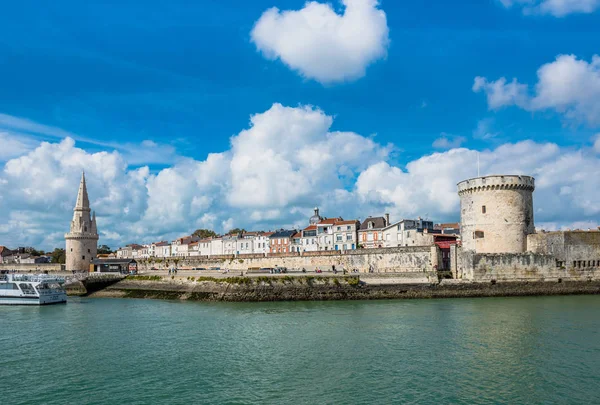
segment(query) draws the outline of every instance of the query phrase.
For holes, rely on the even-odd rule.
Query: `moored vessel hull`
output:
[[[67,298],[66,292],[63,286],[64,279],[43,274],[39,275],[7,274],[0,274],[0,305],[43,305],[67,303]]]
[[[67,302],[67,298],[66,294],[62,295],[45,297],[0,297],[0,305],[41,305],[62,304]]]

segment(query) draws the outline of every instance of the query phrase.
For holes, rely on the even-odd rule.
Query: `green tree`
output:
[[[194,231],[192,235],[195,236],[196,236],[202,239],[212,237],[218,236],[217,235],[214,231],[207,229],[196,229],[198,230]]]
[[[56,263],[65,264],[66,258],[65,250],[61,248],[55,248],[53,252],[51,254],[51,261],[52,263]]]
[[[97,252],[99,254],[109,254],[114,252],[112,250],[109,246],[105,245],[100,245],[99,247],[98,245]]]
[[[233,235],[231,234],[236,234],[245,233],[246,231],[245,229],[235,228],[228,232],[228,234]]]

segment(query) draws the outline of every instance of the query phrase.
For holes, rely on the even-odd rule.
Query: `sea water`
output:
[[[600,404],[600,296],[546,297],[334,302],[208,303],[151,300],[71,298],[67,305],[36,307],[0,307],[0,404],[331,404],[553,404]]]

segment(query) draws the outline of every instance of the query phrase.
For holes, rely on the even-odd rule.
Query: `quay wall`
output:
[[[362,281],[356,282],[356,276],[346,277],[284,277],[277,280],[269,277],[252,278],[244,277],[232,278],[228,281],[205,281],[173,280],[167,279],[156,281],[126,279],[90,296],[95,297],[143,298],[158,299],[172,299],[198,301],[263,302],[268,301],[300,301],[390,299],[482,297],[587,294],[600,294],[600,281],[530,282],[479,283],[457,280],[444,280],[440,283],[394,284],[370,284]]]
[[[21,263],[23,264],[15,263],[2,263],[0,266],[0,270],[14,270],[17,272],[33,272],[56,271],[61,271],[61,266],[65,266],[58,263]]]
[[[343,253],[334,251],[305,253],[301,256],[296,254],[269,256],[265,257],[260,255],[223,256],[218,258],[194,257],[138,260],[138,270],[147,271],[153,268],[165,269],[175,265],[180,268],[207,267],[219,267],[223,269],[240,270],[247,270],[251,268],[262,268],[285,267],[292,269],[304,269],[311,271],[318,267],[324,270],[329,270],[333,264],[340,271],[342,267],[347,270],[357,269],[365,274],[371,268],[374,272],[383,273],[425,272],[431,271],[437,262],[437,253],[433,254],[435,247],[425,246],[423,247],[407,247],[376,249],[364,249]]]
[[[557,265],[556,257],[552,255],[527,252],[528,253],[478,254],[471,251],[459,251],[457,265],[457,278],[478,282],[503,281],[577,281],[600,280],[600,267],[591,267],[574,268],[569,266]]]

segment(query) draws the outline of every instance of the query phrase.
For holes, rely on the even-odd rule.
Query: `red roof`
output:
[[[339,221],[334,224],[339,225],[346,225],[355,224],[359,221],[355,220],[348,220],[344,221]]]
[[[301,238],[301,236],[302,236],[300,232],[295,233],[293,236],[292,234],[292,238]]]
[[[325,219],[321,221],[320,221],[318,225],[332,225],[339,221],[343,221],[342,220],[341,218],[332,218],[328,219]]]
[[[308,227],[303,230],[305,231],[316,230],[317,228],[317,226],[315,225],[312,225],[308,226]]]

